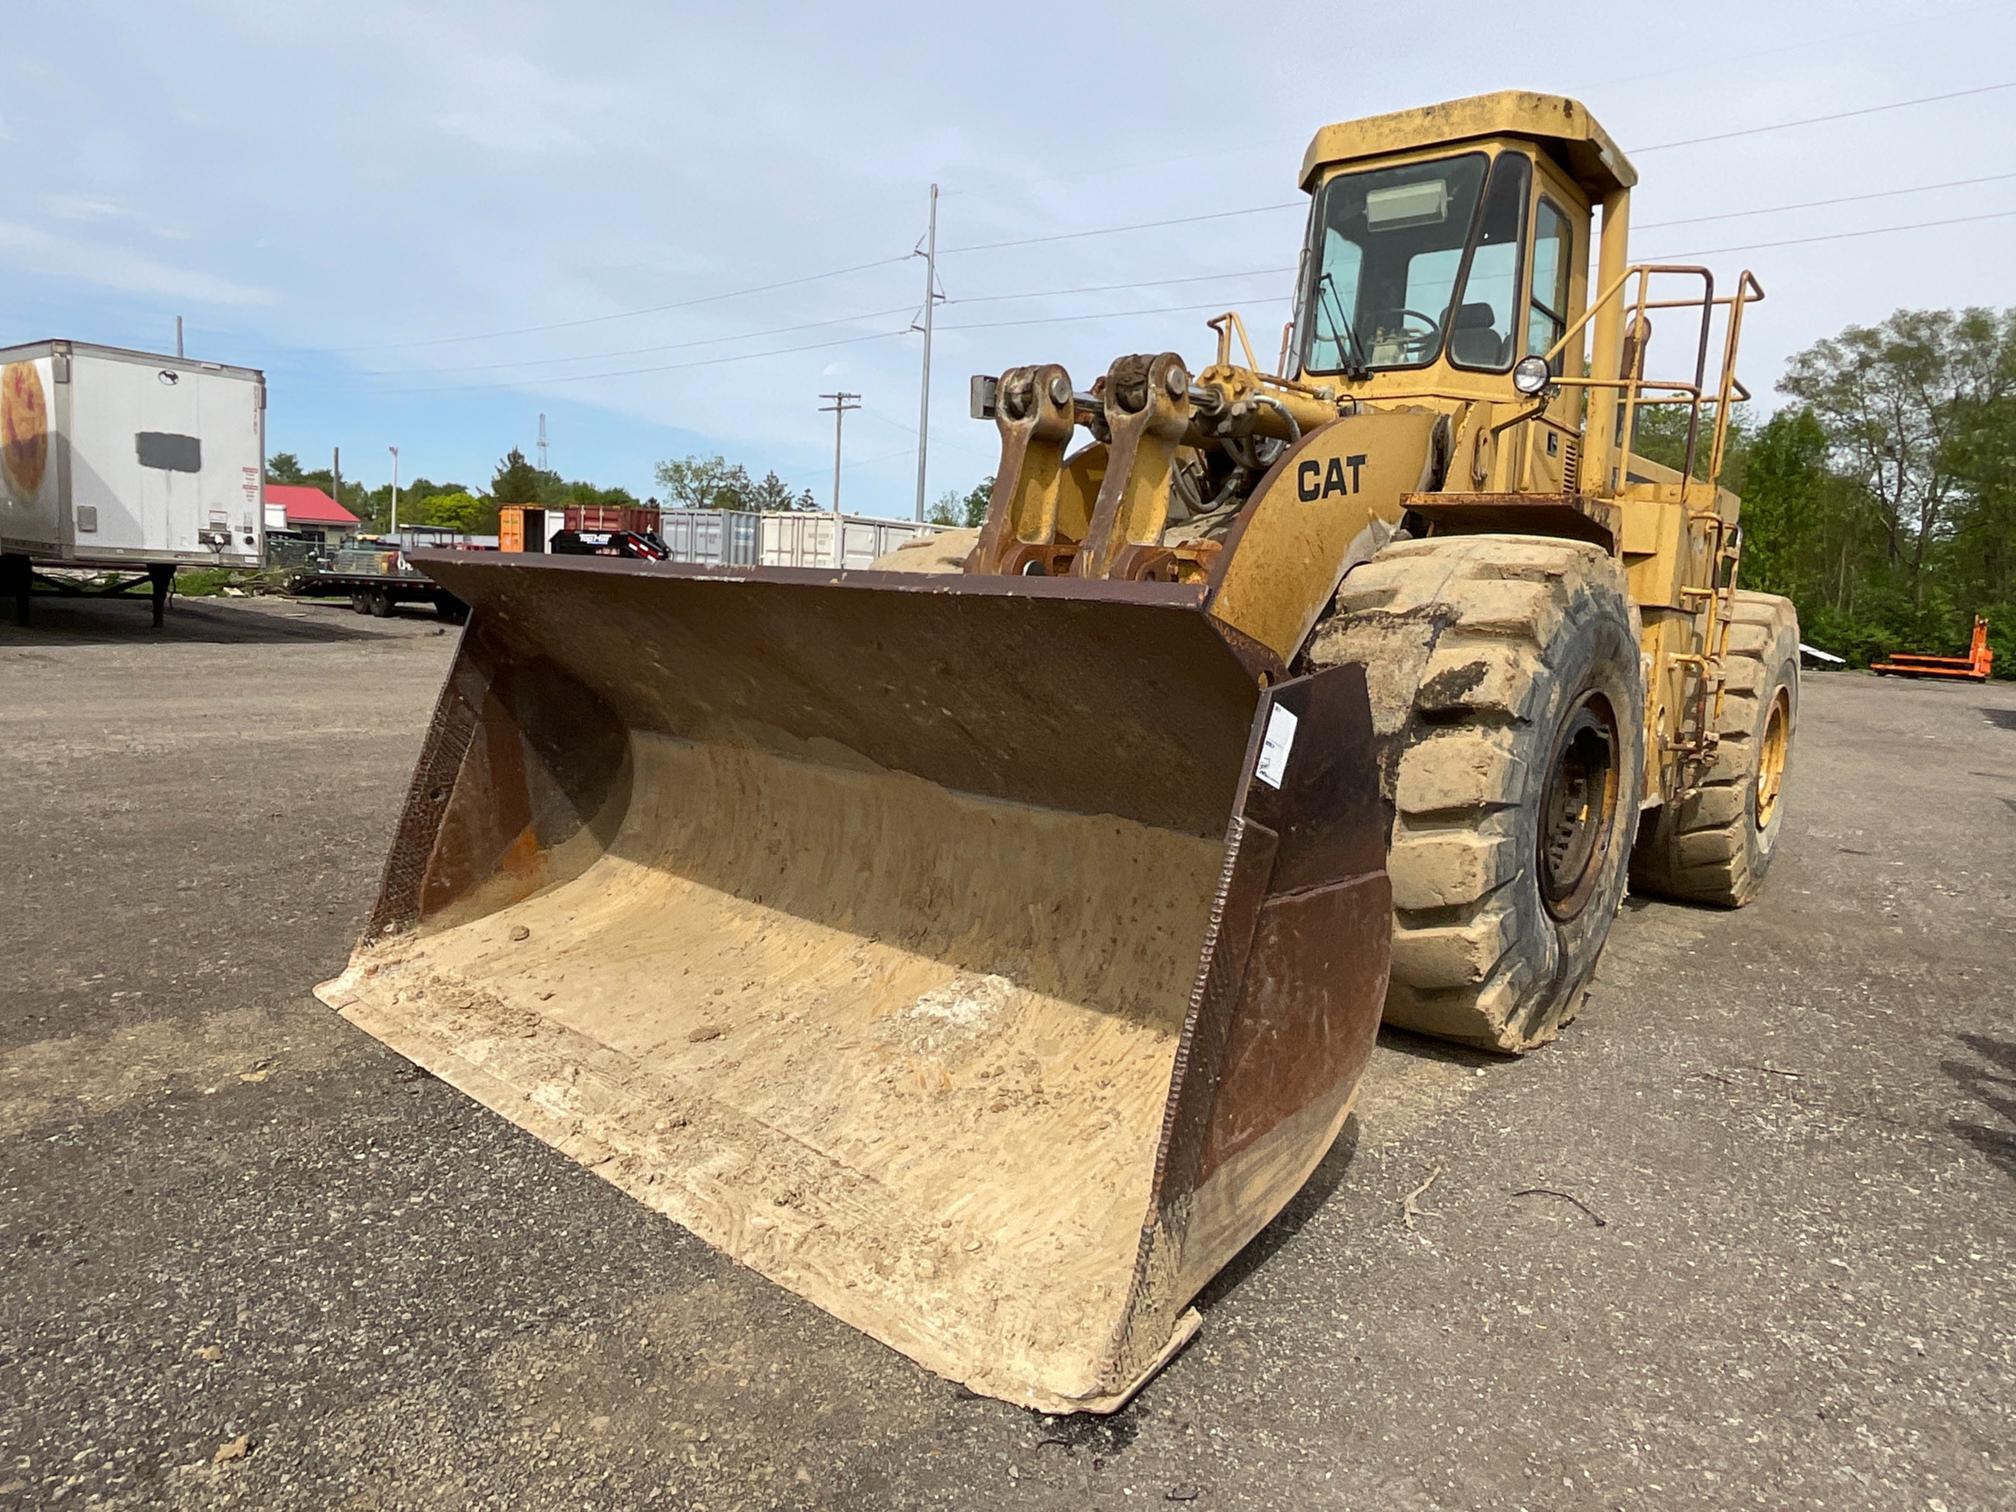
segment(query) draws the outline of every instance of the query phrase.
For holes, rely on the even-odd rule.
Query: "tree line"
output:
[[[1792,402],[1763,419],[1742,406],[1733,413],[1722,482],[1742,498],[1741,585],[1792,598],[1807,642],[1863,666],[1894,651],[1964,650],[1975,614],[1987,616],[1999,675],[2016,676],[2016,309],[1900,310],[1877,326],[1855,325],[1794,355],[1779,386]],[[1635,449],[1676,467],[1684,454],[1685,410],[1642,411]]]
[[[640,504],[640,500],[626,488],[565,479],[555,472],[538,468],[514,447],[498,464],[486,491],[455,480],[438,482],[421,475],[401,484],[398,503],[399,524],[442,527],[476,535],[496,535],[500,506],[519,503],[556,507],[572,504]],[[338,502],[358,516],[365,532],[383,532],[391,526],[392,491],[390,482],[371,488],[345,481]],[[269,482],[311,486],[337,498],[337,486],[331,468],[304,469],[294,454],[280,451],[267,458],[267,477]]]

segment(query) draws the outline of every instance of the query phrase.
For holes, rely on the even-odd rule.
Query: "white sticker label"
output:
[[[1295,738],[1297,716],[1286,707],[1276,704],[1271,708],[1256,768],[1256,776],[1271,787],[1280,789]]]

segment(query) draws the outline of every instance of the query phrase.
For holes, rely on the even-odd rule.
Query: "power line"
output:
[[[1225,309],[1222,300],[1209,303],[1180,306],[1151,307],[1022,319],[941,326],[940,330],[979,330],[1023,326],[1057,324],[1161,314],[1187,313]],[[1268,305],[1288,302],[1289,296],[1279,295],[1248,299],[1245,304]]]
[[[418,376],[553,365],[562,363],[609,359],[687,349],[697,346],[768,337],[880,318],[909,311],[913,307],[908,304],[876,311],[759,330],[650,346],[558,357],[403,370],[367,369],[360,370],[369,376]]]
[[[2016,209],[1968,216],[1924,221],[1805,237],[1663,254],[1647,260],[1668,262],[1683,258],[1708,256],[1726,253],[1828,242],[1869,236],[2003,219],[2016,215]]]
[[[1100,285],[966,297],[948,301],[954,304],[967,305],[1046,297],[1054,297],[1140,288],[1161,287],[1204,282],[1230,280],[1248,277],[1274,276],[1296,272],[1294,264],[1279,267],[1233,272],[1194,275],[1176,278],[1126,282]]]
[[[1920,105],[1976,96],[2016,87],[2016,80],[1845,111],[1645,146],[1626,149],[1627,153],[1634,156],[1677,148],[1698,145],[1816,124],[1821,124],[1903,109]]]
[[[750,287],[643,308],[569,320],[456,336],[429,338],[405,342],[365,344],[323,349],[331,352],[391,350],[471,342],[582,326],[634,318],[788,288],[909,261],[909,254],[904,254]]]
[[[1288,202],[1144,222],[968,245],[940,250],[940,256],[1034,245],[1066,240],[1080,239],[1140,230],[1199,223],[1306,206],[1307,200]]]
[[[1634,229],[1639,231],[1769,214],[1881,199],[2009,180],[2016,177],[2016,171],[1973,178],[1900,188],[1812,201],[1638,224]]]
[[[1973,96],[2016,87],[2016,80],[2002,83],[1795,120],[1786,121],[1683,140],[1625,149],[1628,155],[1637,155],[1887,112],[1919,105]],[[974,244],[943,250],[940,255],[1026,246],[1232,218],[1307,206],[1308,199],[1299,200],[1204,214]]]
[[[672,343],[558,357],[412,369],[363,369],[365,376],[417,377],[518,368],[547,367],[565,363],[606,360],[793,333],[870,320],[911,311],[914,307],[908,304],[847,316]],[[1279,275],[1294,272],[1293,264],[1275,268],[1185,276],[1176,278],[994,294],[953,299],[939,296],[942,303],[964,305],[1002,302]]]
[[[909,332],[892,330],[688,362],[585,373],[544,376],[530,379],[478,384],[454,384],[413,387],[380,387],[377,391],[383,393],[475,392],[518,388],[529,382],[553,384],[591,381],[615,377],[635,376],[710,367],[774,356],[896,338]]]

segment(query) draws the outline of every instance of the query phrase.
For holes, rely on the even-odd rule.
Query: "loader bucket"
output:
[[[1381,1015],[1389,935],[1384,833],[1361,669],[1347,666],[1264,688],[1183,585],[773,570],[752,574],[591,558],[514,559],[427,552],[414,560],[473,608],[419,760],[367,935],[344,973],[317,991],[357,1025],[736,1258],[929,1368],[982,1392],[1048,1411],[1115,1410],[1197,1327],[1190,1298],[1301,1186],[1346,1118]]]

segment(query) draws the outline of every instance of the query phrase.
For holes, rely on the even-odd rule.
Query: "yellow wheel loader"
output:
[[[1550,1039],[1579,1005],[1628,879],[1675,897],[1740,905],[1770,865],[1797,709],[1796,626],[1787,603],[1736,590],[1737,501],[1717,485],[1743,311],[1763,293],[1747,274],[1723,291],[1702,267],[1632,267],[1624,249],[1633,168],[1578,103],[1509,91],[1321,129],[1302,167],[1312,204],[1293,321],[1268,373],[1229,314],[1201,371],[1173,353],[1124,355],[1086,389],[1052,363],[975,380],[975,409],[997,424],[1003,451],[988,519],[959,552],[933,543],[876,571],[718,570],[611,560],[415,554],[472,612],[429,730],[366,934],[345,974],[318,991],[353,1022],[740,1260],[925,1365],[983,1392],[1049,1411],[1114,1410],[1199,1326],[1188,1302],[1303,1184],[1347,1118],[1380,1021],[1514,1053]],[[1636,416],[1650,404],[1686,410],[1684,456],[1665,468],[1632,453]],[[1653,323],[1686,355],[1677,374],[1647,376]]]

